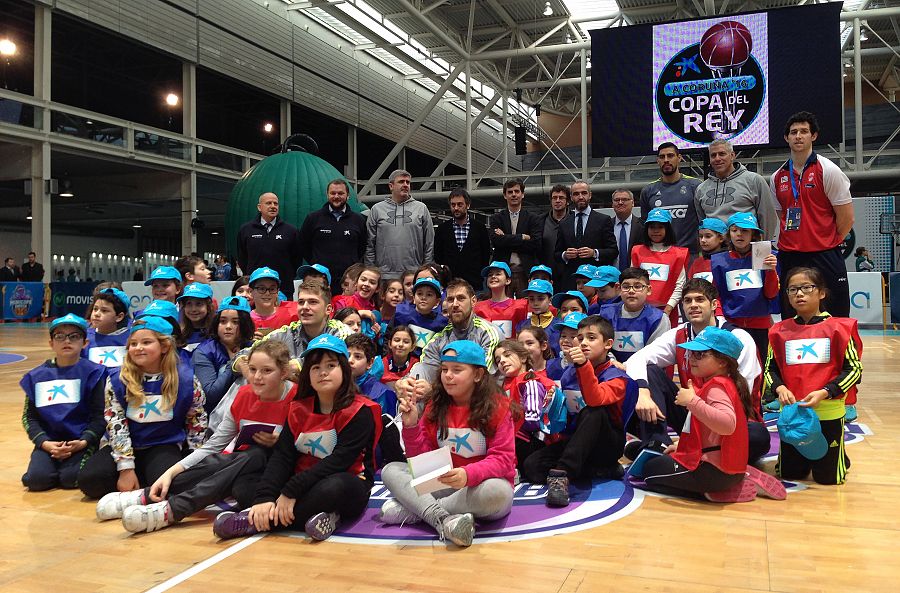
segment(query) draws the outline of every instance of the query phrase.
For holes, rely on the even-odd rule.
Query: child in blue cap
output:
[[[103,435],[106,424],[103,414],[103,403],[106,374],[105,367],[81,357],[81,353],[86,344],[87,321],[77,315],[69,314],[50,323],[50,346],[55,356],[24,375],[19,382],[26,396],[24,413],[22,419],[23,426],[34,447],[27,470],[22,477],[22,484],[31,491],[41,491],[59,487],[70,489],[77,487],[77,477],[82,461],[93,453]]]
[[[678,392],[675,403],[688,409],[688,418],[677,443],[667,447],[663,454],[649,459],[644,465],[641,477],[647,489],[676,496],[702,497],[715,502],[746,502],[754,499],[759,490],[773,498],[784,499],[784,486],[775,478],[747,465],[748,453],[747,417],[751,414],[752,401],[748,385],[738,370],[737,360],[743,347],[742,342],[729,331],[710,325],[690,341],[677,346],[688,351],[692,376],[704,381],[696,391],[692,381]]]
[[[374,453],[381,431],[381,409],[378,404],[358,393],[348,361],[348,350],[344,340],[329,334],[322,334],[310,341],[302,355],[304,362],[298,381],[297,395],[290,405],[286,421],[258,486],[253,506],[247,511],[221,513],[214,522],[213,533],[223,539],[250,535],[275,529],[303,529],[313,540],[325,540],[332,534],[341,520],[352,521],[366,509],[374,481],[375,465]]]
[[[206,395],[205,408],[209,414],[213,411],[238,377],[232,368],[232,359],[243,349],[250,346],[253,342],[254,328],[249,304],[245,298],[236,296],[224,298],[210,322],[208,336],[193,351],[192,364],[196,378],[200,381]]]
[[[485,367],[486,351],[477,343],[467,340],[449,342],[442,350],[440,379],[421,416],[416,401],[401,398],[400,409],[407,455],[411,457],[449,445],[454,468],[438,478],[447,488],[430,494],[419,495],[411,484],[413,477],[407,463],[390,463],[382,471],[383,481],[395,498],[385,502],[379,515],[383,522],[391,524],[409,524],[424,521],[443,538],[465,548],[473,542],[476,518],[487,521],[503,518],[511,511],[516,461],[513,424],[509,402]]]
[[[554,315],[551,309],[551,299],[553,295],[553,287],[551,283],[545,280],[532,280],[522,292],[528,303],[528,315],[516,328],[516,334],[524,328],[533,327],[540,327],[549,333],[556,333],[552,330],[551,325],[554,319]]]
[[[177,302],[180,307],[180,321],[181,331],[184,341],[183,350],[192,353],[206,337],[210,319],[215,313],[212,288],[206,283],[196,282],[185,286],[182,295],[178,297]]]
[[[106,288],[99,291],[95,296],[91,307],[90,320],[87,336],[88,346],[82,350],[81,355],[96,363],[109,367],[120,367],[124,359],[130,317],[128,310],[131,301],[124,292],[115,288]]]
[[[151,295],[154,300],[161,300],[175,303],[177,298],[181,292],[183,284],[181,273],[175,267],[169,266],[159,266],[151,272],[149,277],[144,284],[151,287]]]
[[[527,316],[528,303],[525,298],[515,299],[509,296],[512,274],[508,264],[500,261],[494,261],[480,271],[489,294],[488,298],[479,298],[475,306],[475,315],[495,325],[503,338],[510,338],[515,337],[517,328]]]
[[[676,245],[676,238],[672,223],[672,214],[668,209],[656,208],[648,213],[644,225],[643,244],[633,246],[631,257],[631,265],[648,271],[651,287],[648,300],[649,304],[661,310],[669,317],[670,327],[678,324],[678,305],[681,299],[681,291],[685,280],[690,253],[687,248]]]
[[[711,259],[714,254],[728,251],[729,246],[728,239],[728,228],[726,223],[717,218],[707,218],[701,221],[698,232],[698,237],[700,249],[700,254],[692,260],[687,276],[688,279],[700,278],[713,284],[713,278],[711,268]],[[722,302],[718,301],[716,309],[716,316],[723,317]]]
[[[726,320],[748,332],[756,344],[760,359],[764,357],[768,349],[768,330],[773,324],[771,313],[776,312],[780,285],[776,269],[777,261],[775,253],[771,253],[763,262],[767,269],[752,269],[752,242],[761,240],[761,230],[754,214],[746,212],[740,212],[732,215],[727,222],[732,250],[714,254],[711,259],[712,280],[720,294],[720,301]]]

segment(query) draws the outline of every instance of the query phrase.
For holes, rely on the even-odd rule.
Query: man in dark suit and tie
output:
[[[454,188],[448,197],[450,210],[453,218],[440,224],[435,231],[434,246],[435,261],[450,268],[453,277],[466,279],[478,292],[482,284],[481,270],[489,263],[491,255],[491,244],[489,234],[484,224],[473,220],[468,213],[471,202],[468,192],[462,188]]]
[[[620,271],[631,266],[631,251],[635,244],[641,243],[643,239],[643,227],[641,222],[633,213],[635,203],[633,193],[627,189],[616,189],[612,195],[612,206],[615,214],[614,223],[614,234],[619,252],[617,258],[616,266]]]
[[[541,217],[522,208],[525,194],[525,185],[521,179],[513,179],[505,182],[503,188],[503,194],[508,207],[493,215],[490,220],[491,231],[490,236],[494,249],[493,260],[508,263],[512,272],[511,288],[517,297],[521,297],[521,293],[527,285],[527,277],[529,269],[535,264],[540,252],[542,225]]]
[[[593,210],[590,206],[591,194],[589,184],[585,181],[577,181],[571,187],[571,200],[575,209],[560,222],[555,253],[556,258],[566,263],[566,276],[561,283],[556,283],[556,290],[575,290],[575,283],[572,275],[580,265],[587,264],[596,266],[617,264],[618,247],[613,232],[613,221],[611,217]]]
[[[14,258],[5,258],[4,265],[0,270],[0,282],[12,282],[19,281],[21,276],[20,270],[15,264]]]

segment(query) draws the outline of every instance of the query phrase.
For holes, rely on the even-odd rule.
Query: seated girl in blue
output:
[[[210,320],[215,313],[213,305],[213,295],[211,287],[207,284],[199,283],[194,283],[185,286],[183,293],[177,300],[180,310],[180,325],[184,341],[182,357],[186,363],[190,364],[193,351],[207,338],[207,329]]]
[[[50,326],[50,346],[55,356],[29,372],[19,382],[26,396],[25,411],[21,422],[34,446],[27,471],[22,477],[22,484],[31,491],[48,490],[59,486],[70,489],[77,486],[78,470],[85,455],[89,455],[96,447],[105,427],[103,415],[103,389],[105,384],[106,368],[79,356],[84,347],[87,323],[83,318],[70,314],[53,321]]]
[[[182,458],[185,442],[190,449],[195,449],[202,444],[207,422],[202,388],[189,367],[180,363],[170,324],[161,318],[150,316],[135,322],[131,329],[125,361],[120,369],[111,369],[105,390],[105,415],[109,443],[88,460],[81,469],[78,480],[82,492],[89,498],[99,498],[113,491],[123,492],[135,490],[153,483],[170,467]]]
[[[95,296],[91,307],[90,326],[87,331],[87,347],[81,350],[81,356],[88,359],[92,362],[108,367],[120,367],[124,360],[130,317],[128,313],[130,302],[126,294],[121,290],[114,288],[104,288]]]
[[[232,360],[238,352],[252,344],[255,327],[251,317],[249,304],[245,298],[234,296],[223,300],[210,324],[210,336],[200,343],[194,351],[192,358],[195,377],[200,383],[205,394],[205,410],[212,412],[232,385],[237,377],[232,369]]]

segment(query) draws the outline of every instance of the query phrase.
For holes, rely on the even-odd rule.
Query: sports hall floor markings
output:
[[[261,533],[242,540],[228,548],[199,563],[177,575],[145,591],[145,593],[162,593],[169,590],[194,576],[252,545],[270,533]]]

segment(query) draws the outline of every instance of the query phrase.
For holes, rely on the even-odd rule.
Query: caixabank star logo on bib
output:
[[[767,32],[764,14],[735,15],[726,20],[707,20],[680,24],[669,31],[664,24],[654,29],[654,145],[667,141],[674,142],[683,148],[698,148],[720,138],[744,145],[768,143],[768,112],[766,83],[767,59]]]
[[[513,506],[509,515],[496,521],[476,521],[475,544],[503,542],[537,538],[594,528],[626,516],[638,508],[643,500],[644,494],[619,480],[595,480],[591,485],[570,483],[570,505],[564,508],[550,508],[546,506],[546,485],[522,484],[515,486]],[[367,509],[358,520],[342,524],[329,540],[344,543],[420,545],[432,545],[440,538],[427,524],[386,525],[377,519],[383,503],[392,496],[380,481],[375,483]],[[296,537],[306,537],[298,533]]]

